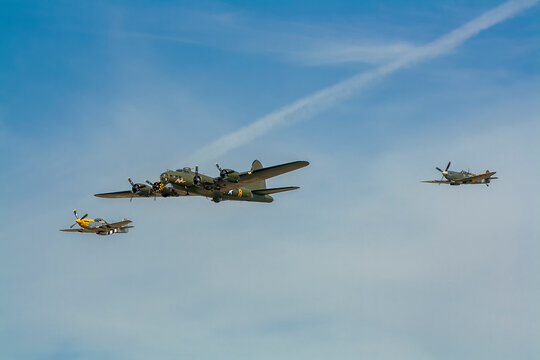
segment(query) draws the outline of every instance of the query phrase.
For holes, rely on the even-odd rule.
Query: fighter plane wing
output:
[[[108,224],[102,224],[104,225],[100,226],[100,229],[112,229],[121,228],[127,225],[133,221],[131,221],[126,219],[122,221]]]
[[[249,171],[241,174],[238,183],[240,185],[244,185],[268,179],[282,174],[296,170],[309,165],[309,162],[305,161],[296,161],[288,163],[254,170]]]
[[[487,173],[472,176],[462,180],[462,181],[459,182],[466,183],[477,183],[482,181],[483,180],[488,179],[492,179],[492,176],[497,172],[485,172]]]
[[[97,231],[86,229],[80,228],[78,229],[62,229],[59,231],[68,232],[76,232],[89,233],[93,233]]]
[[[117,192],[104,193],[96,194],[93,196],[104,198],[141,198],[152,197],[156,196],[160,197],[163,196],[159,193],[153,193],[149,196],[134,194],[130,191],[119,191]]]
[[[432,180],[428,181],[422,181],[420,182],[427,183],[433,183],[446,184],[450,184],[450,181],[445,181],[435,180]]]

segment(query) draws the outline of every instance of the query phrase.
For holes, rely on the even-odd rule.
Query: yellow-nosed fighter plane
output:
[[[71,225],[69,229],[62,229],[59,231],[71,232],[94,233],[98,235],[110,235],[116,233],[127,233],[129,228],[133,228],[133,226],[126,226],[132,221],[125,219],[119,222],[109,223],[104,220],[99,218],[93,219],[87,218],[88,214],[87,212],[83,217],[79,218],[75,209],[73,211],[76,219],[74,224]],[[73,229],[73,227],[78,224],[81,227],[78,229]]]

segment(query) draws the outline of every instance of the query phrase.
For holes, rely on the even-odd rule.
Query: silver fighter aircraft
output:
[[[497,172],[491,172],[487,169],[485,173],[479,174],[474,174],[463,170],[458,172],[454,171],[448,171],[451,163],[450,161],[444,171],[437,167],[436,168],[442,175],[441,180],[437,180],[421,181],[427,183],[433,183],[454,185],[471,184],[484,184],[488,187],[491,180],[499,178],[492,176]],[[443,180],[444,177],[447,180]]]

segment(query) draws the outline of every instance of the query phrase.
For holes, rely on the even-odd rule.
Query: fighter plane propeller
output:
[[[77,212],[75,208],[73,211],[73,212],[76,219],[77,220],[84,220],[88,215],[88,213],[86,213],[83,217],[79,218]],[[73,227],[74,226],[78,224],[78,223],[77,221],[68,228],[72,229]]]
[[[445,174],[449,173],[448,172],[449,166],[450,168],[451,161],[450,160],[448,164],[447,165],[447,166],[444,171],[439,168],[440,167],[436,167],[436,169],[442,173],[441,178],[441,182],[443,179]],[[439,184],[440,186],[440,183]]]
[[[265,180],[309,165],[308,161],[298,161],[264,168],[259,160],[255,160],[252,164],[251,171],[239,172],[232,169],[223,169],[216,163],[219,173],[219,177],[212,177],[199,173],[199,166],[195,165],[195,172],[187,167],[175,170],[167,170],[161,174],[159,180],[153,183],[147,180],[143,183],[134,183],[128,178],[132,190],[98,194],[94,196],[106,198],[161,197],[174,197],[192,195],[205,196],[215,202],[219,202],[223,200],[235,200],[261,202],[272,202],[273,199],[270,194],[298,189],[298,187],[287,187],[267,189]]]
[[[442,170],[438,167],[436,167],[437,170],[444,174],[446,172],[447,172],[451,164],[451,161],[449,161],[444,171]]]
[[[479,174],[474,174],[468,171],[450,171],[449,169],[451,162],[449,161],[444,171],[437,167],[436,168],[442,175],[441,180],[421,181],[427,183],[433,183],[454,185],[471,184],[484,184],[488,187],[491,180],[499,178],[492,176],[497,172],[491,172],[487,169],[485,173]],[[442,180],[446,177],[446,181]]]

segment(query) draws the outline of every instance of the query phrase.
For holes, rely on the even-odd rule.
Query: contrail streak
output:
[[[203,161],[217,158],[232,150],[250,142],[276,128],[288,126],[296,122],[313,116],[348,98],[375,80],[378,80],[402,68],[437,57],[449,52],[480,32],[512,17],[528,8],[533,6],[540,0],[524,0],[520,1],[508,1],[486,12],[478,17],[432,42],[418,48],[396,60],[367,72],[358,74],[334,85],[307,96],[271,113],[236,131],[225,135],[201,148],[194,154],[193,158]]]

